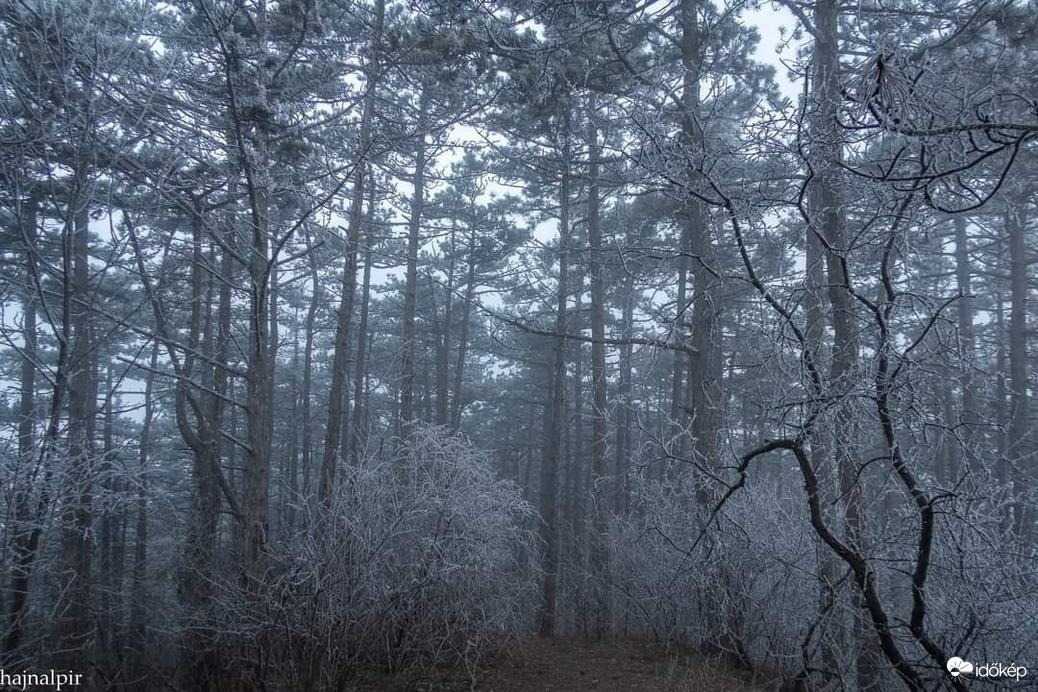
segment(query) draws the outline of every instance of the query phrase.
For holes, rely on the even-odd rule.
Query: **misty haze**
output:
[[[1038,275],[1038,3],[1025,0],[0,0],[0,690],[231,692],[896,692],[1035,689],[1038,668]]]

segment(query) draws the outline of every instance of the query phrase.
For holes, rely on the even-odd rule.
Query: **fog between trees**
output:
[[[775,0],[789,22],[779,64],[758,62],[755,3],[696,0],[553,2],[273,0],[0,0],[0,472],[3,508],[0,598],[4,671],[74,669],[89,689],[344,690],[373,670],[420,682],[446,664],[479,680],[481,660],[527,636],[641,640],[688,648],[760,686],[790,690],[966,690],[971,675],[951,676],[948,659],[1037,668],[1035,346],[1038,7],[1032,2]]]

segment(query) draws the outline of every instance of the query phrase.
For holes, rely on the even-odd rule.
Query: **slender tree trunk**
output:
[[[60,581],[62,597],[59,624],[63,657],[72,662],[85,653],[92,639],[90,603],[92,544],[91,540],[92,514],[92,420],[97,404],[92,401],[90,327],[89,247],[89,221],[86,206],[82,204],[74,213],[74,232],[70,243],[73,256],[72,293],[74,297],[71,314],[73,343],[70,367],[68,442],[68,465],[63,485],[61,560],[62,569]]]
[[[274,412],[279,410],[278,405],[276,378],[277,372],[277,359],[280,336],[278,307],[279,301],[279,274],[277,262],[272,262],[269,267],[269,337],[267,385],[268,390],[267,399],[270,412],[268,454],[272,468],[270,473],[277,473],[279,506],[275,507],[276,530],[281,531],[281,523],[284,517],[282,510],[285,486],[284,478],[287,471],[283,454],[274,455],[274,438],[280,417],[275,417]],[[276,458],[278,469],[272,467]]]
[[[135,549],[133,567],[130,612],[130,630],[139,652],[147,651],[147,634],[146,629],[148,601],[147,573],[148,567],[148,468],[151,449],[151,430],[154,418],[154,387],[155,373],[158,363],[159,344],[156,340],[152,346],[148,372],[145,377],[144,408],[144,416],[140,435],[138,457]]]
[[[578,564],[584,564],[587,539],[587,511],[590,487],[588,482],[590,465],[586,457],[584,418],[584,349],[578,344],[572,351],[572,359],[574,366],[571,397],[573,401],[571,422],[573,429],[571,433],[574,441],[574,457],[576,461],[574,472],[576,480],[574,499],[574,535],[578,553],[573,557]],[[582,271],[575,278],[573,289],[575,295],[574,306],[574,332],[579,333],[586,327],[586,321],[583,314],[583,286],[585,278]],[[586,603],[586,594],[580,593],[581,602]]]
[[[355,299],[358,247],[361,230],[364,195],[364,176],[370,152],[372,121],[374,115],[377,80],[380,68],[380,56],[385,9],[384,0],[377,0],[375,7],[375,27],[372,39],[372,56],[367,69],[367,82],[359,134],[358,151],[347,231],[346,266],[344,272],[337,322],[327,423],[318,497],[322,505],[329,506],[334,486],[340,441],[342,415],[348,377],[348,355],[350,339],[350,328]]]
[[[113,614],[113,604],[118,602],[118,593],[115,582],[115,569],[118,516],[114,513],[111,504],[118,490],[112,478],[114,469],[114,418],[112,412],[112,388],[113,384],[112,369],[110,364],[106,367],[105,396],[102,429],[102,453],[100,471],[101,479],[103,512],[100,517],[99,538],[100,549],[99,562],[98,626],[99,640],[105,649],[105,655],[115,654],[120,648],[114,638],[113,625],[115,621]]]
[[[266,135],[258,130],[253,139],[254,179],[250,184],[251,220],[251,240],[249,270],[250,292],[249,348],[246,369],[246,421],[248,446],[245,470],[245,537],[244,572],[245,582],[250,590],[257,591],[265,579],[268,517],[271,429],[271,412],[270,391],[267,379],[270,373],[268,272],[269,250],[269,190],[266,183],[268,161]]]
[[[938,401],[935,419],[941,420],[945,429],[941,431],[939,452],[936,456],[937,467],[936,476],[939,484],[943,487],[951,487],[957,480],[961,471],[958,462],[960,450],[959,439],[956,434],[957,427],[955,399],[952,389],[952,383],[955,379],[952,367],[947,367],[945,371],[947,376],[937,387]]]
[[[376,211],[375,202],[375,189],[373,178],[368,191],[368,218],[366,235],[360,316],[358,331],[358,347],[357,360],[354,378],[354,402],[352,432],[350,443],[350,457],[354,465],[358,465],[362,451],[366,446],[367,427],[365,421],[367,410],[365,391],[367,368],[369,307],[372,267],[372,246],[374,242],[374,227]]]
[[[824,340],[826,322],[826,284],[824,246],[818,229],[811,223],[806,229],[807,285],[804,299],[807,325],[805,329],[806,345],[812,360],[820,370],[828,358]],[[837,494],[829,463],[831,431],[827,419],[821,419],[810,433],[810,459],[822,482],[819,491],[825,498],[824,506],[828,507],[836,502]],[[829,609],[834,589],[840,578],[840,565],[838,559],[827,546],[820,544],[817,548],[820,581],[819,602],[820,611]],[[823,663],[827,669],[835,673],[839,664],[839,652],[846,644],[846,630],[838,620],[833,635],[820,638]],[[812,203],[812,207],[819,208],[823,202]]]
[[[437,348],[436,379],[436,400],[437,404],[436,417],[436,424],[446,426],[449,422],[449,358],[450,340],[453,318],[452,311],[454,302],[453,298],[455,279],[457,222],[456,218],[452,218],[449,239],[449,259],[447,283],[444,301],[444,316]]]
[[[212,367],[205,370],[211,373],[211,387],[215,395],[204,395],[206,415],[209,425],[207,444],[212,447],[212,459],[217,466],[212,470],[217,483],[222,482],[222,471],[220,464],[222,445],[223,414],[226,409],[225,397],[234,402],[233,383],[228,370],[232,341],[231,324],[232,292],[236,260],[231,252],[223,251],[221,255],[216,338]],[[232,511],[232,531],[243,532],[244,516]],[[226,243],[232,248],[237,244],[233,230],[226,234]],[[234,466],[233,458],[236,453],[236,444],[231,442],[228,465]],[[230,404],[233,429],[237,406]]]
[[[616,483],[614,504],[617,516],[624,516],[629,512],[630,496],[630,485],[629,470],[631,446],[632,376],[632,364],[633,344],[626,342],[620,346],[620,363],[616,431],[615,470]],[[633,274],[626,273],[622,288],[622,338],[626,341],[633,337],[634,293]]]
[[[846,214],[842,178],[843,140],[838,111],[841,95],[838,25],[840,12],[838,0],[820,0],[815,4],[814,15],[816,34],[814,61],[815,104],[817,108],[814,138],[817,147],[814,167],[817,183],[812,222],[824,239],[829,302],[832,310],[833,348],[830,377],[835,396],[843,398],[857,375],[857,339],[854,299],[849,289],[850,279],[847,270]],[[844,500],[844,522],[850,547],[860,553],[865,552],[866,529],[858,471],[859,424],[849,400],[844,400],[835,409],[833,426],[839,433],[839,442],[832,445],[832,451],[839,477],[841,496]],[[864,608],[856,608],[854,625],[859,653],[857,660],[857,679],[861,689],[868,689],[876,681],[878,662],[875,637]]]
[[[470,229],[467,253],[468,261],[464,302],[462,308],[457,359],[454,375],[454,384],[451,404],[452,408],[450,418],[452,430],[460,430],[460,421],[463,404],[463,376],[467,354],[471,309],[475,294],[476,282],[476,257],[477,231],[474,225]]]
[[[39,463],[33,470],[34,445],[37,344],[36,310],[38,269],[36,255],[39,196],[33,191],[25,201],[18,216],[25,253],[25,298],[23,302],[23,357],[21,362],[18,431],[18,458],[13,501],[15,522],[12,533],[12,554],[13,564],[8,599],[8,631],[4,646],[4,664],[10,666],[20,645],[24,626],[23,619],[28,602],[30,574],[37,551],[43,516],[38,514],[34,522],[31,507],[33,484],[39,470]],[[68,339],[59,339],[59,357],[53,396],[52,409],[60,410],[65,384],[64,362]],[[48,464],[47,483],[39,492],[46,510],[50,472]],[[43,447],[53,443],[48,429],[48,437]],[[47,462],[45,454],[41,453],[40,462]],[[52,426],[56,432],[54,415],[52,411]],[[64,292],[70,293],[70,285]],[[63,326],[69,323],[63,318]]]
[[[723,397],[721,386],[721,330],[719,322],[721,297],[717,277],[710,272],[715,271],[715,253],[703,204],[691,194],[685,202],[682,233],[687,237],[692,261],[693,292],[692,297],[692,352],[689,358],[689,402],[692,418],[692,451],[695,462],[710,468],[717,466],[717,445],[722,423]],[[682,36],[681,44],[683,73],[682,104],[684,111],[682,122],[682,138],[691,151],[702,151],[705,139],[698,120],[701,108],[700,87],[702,54],[698,9],[699,0],[682,0],[681,10]],[[696,186],[698,172],[692,170],[689,183]],[[706,495],[701,493],[699,501],[706,504]]]
[[[958,342],[959,346],[959,383],[961,392],[960,413],[960,421],[962,425],[962,442],[968,465],[967,470],[974,476],[973,483],[979,483],[980,464],[974,448],[974,439],[980,423],[973,369],[975,365],[975,332],[973,322],[973,304],[969,242],[967,220],[961,216],[954,216],[956,272],[958,288],[961,295],[957,303]]]
[[[229,485],[232,493],[237,497],[242,494],[243,482],[243,473],[239,467],[238,455],[239,451],[239,445],[233,441],[228,445],[227,456],[227,464],[230,471]],[[234,516],[231,528],[229,545],[231,554],[235,557],[235,561],[239,563],[244,560],[245,524],[244,515]],[[234,439],[239,439],[239,405],[231,406],[231,413],[229,423],[229,433]],[[237,401],[235,380],[231,378],[228,382],[228,396],[233,401]]]
[[[18,432],[18,470],[27,473],[34,448],[35,404],[35,382],[37,355],[37,294],[35,280],[37,273],[36,252],[39,197],[34,192],[23,203],[18,218],[25,250],[26,274],[24,280],[24,293],[22,321],[23,351],[20,367],[20,390]],[[28,520],[28,486],[22,482],[29,480],[19,473],[17,480],[16,516],[21,520]]]
[[[1026,219],[1022,217],[1022,204],[1012,206],[1006,213],[1006,228],[1009,240],[1010,274],[1011,293],[1009,335],[1010,417],[1007,449],[1013,484],[1013,499],[1012,524],[1014,533],[1026,542],[1030,542],[1034,533],[1032,512],[1028,505],[1031,463],[1029,458],[1033,450],[1031,444],[1028,386],[1027,331],[1028,254],[1025,240]]]
[[[690,362],[686,351],[674,350],[673,355],[671,385],[670,408],[669,442],[672,446],[670,453],[682,459],[687,453],[688,436],[686,430],[687,415],[686,411],[685,378],[689,370]],[[678,258],[678,278],[674,327],[675,339],[680,342],[684,340],[687,332],[686,325],[687,319],[686,314],[690,306],[688,299],[688,269],[689,255],[691,251],[690,224],[684,223],[680,227]],[[659,477],[674,476],[673,466],[664,461],[664,465],[660,470]]]
[[[997,292],[995,302],[995,311],[996,323],[995,328],[997,348],[996,353],[996,391],[993,409],[995,419],[999,424],[999,428],[996,434],[997,450],[996,478],[1000,487],[1006,487],[1009,481],[1008,462],[1008,438],[1007,427],[1008,421],[1007,402],[1009,394],[1007,383],[1008,358],[1006,346],[1005,309],[1003,293]]]
[[[306,226],[305,233],[309,271],[311,286],[311,295],[306,317],[305,330],[305,340],[303,360],[302,407],[302,500],[309,505],[311,498],[311,491],[313,443],[313,436],[311,418],[311,404],[314,334],[317,311],[323,299],[319,274],[317,268],[317,261],[314,255],[309,226]]]
[[[300,359],[298,333],[299,317],[296,309],[293,320],[291,375],[291,410],[288,427],[291,444],[288,466],[286,470],[287,479],[282,488],[282,517],[279,521],[281,535],[287,539],[294,533],[296,508],[299,492],[299,484],[298,480],[300,439],[305,432],[299,428],[300,393],[299,374],[299,363]]]
[[[399,432],[402,439],[412,436],[415,420],[415,379],[416,375],[415,360],[415,325],[417,282],[417,263],[424,205],[425,185],[425,170],[427,163],[426,140],[429,126],[430,86],[423,84],[420,96],[416,140],[415,165],[413,180],[414,193],[412,198],[408,231],[407,259],[401,344],[401,360]]]
[[[216,550],[216,538],[220,504],[219,487],[214,471],[218,462],[216,432],[213,427],[214,422],[209,415],[197,416],[198,431],[191,429],[186,415],[180,415],[177,422],[193,453],[192,475],[194,486],[192,514],[184,544],[184,572],[182,582],[182,598],[187,610],[188,620],[184,633],[184,645],[186,683],[197,688],[206,685],[216,665],[213,659],[211,621],[209,611]],[[193,241],[192,245],[190,314],[188,348],[181,374],[185,380],[177,384],[182,388],[196,376],[195,367],[198,360],[194,354],[200,350],[203,356],[209,357],[208,347],[212,344],[212,321],[207,319],[203,335],[203,312],[210,314],[211,290],[203,291],[202,219],[197,211],[192,217]],[[209,366],[203,362],[200,379],[207,387],[212,387],[205,374]]]
[[[599,180],[600,153],[593,96],[588,107],[587,143],[588,149],[588,187],[587,214],[591,308],[591,361],[593,404],[591,448],[593,527],[590,556],[590,567],[597,580],[596,593],[593,603],[595,634],[600,637],[608,634],[612,627],[609,554],[607,545],[610,498],[606,457],[608,445],[606,364],[605,359],[605,291],[603,278]]]
[[[539,614],[539,634],[543,637],[555,636],[557,574],[559,565],[559,537],[557,516],[558,502],[558,472],[561,436],[560,431],[566,409],[564,398],[565,384],[565,335],[567,328],[568,275],[569,265],[568,251],[570,224],[569,215],[570,191],[569,110],[563,105],[560,127],[562,171],[559,192],[559,231],[558,250],[559,272],[556,305],[555,335],[552,341],[552,358],[546,377],[548,399],[545,407],[543,452],[540,473],[540,490],[541,537],[544,548],[542,568],[544,575],[541,608]]]

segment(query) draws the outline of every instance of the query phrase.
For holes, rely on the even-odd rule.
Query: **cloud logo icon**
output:
[[[964,673],[972,673],[974,669],[973,664],[958,657],[952,657],[947,663],[946,667],[953,677],[956,677]]]

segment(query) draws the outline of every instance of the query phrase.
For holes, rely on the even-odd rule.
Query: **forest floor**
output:
[[[483,663],[476,672],[475,680],[463,671],[456,671],[398,688],[416,692],[761,692],[766,689],[763,685],[752,683],[747,676],[690,653],[670,651],[661,646],[635,643],[589,642],[577,639],[530,639],[511,644]]]

